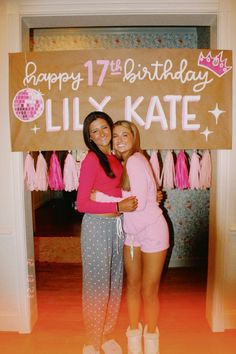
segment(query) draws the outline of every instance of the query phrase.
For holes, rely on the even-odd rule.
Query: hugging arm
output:
[[[94,183],[99,166],[98,160],[93,156],[89,154],[83,161],[81,166],[80,173],[79,184],[77,192],[76,204],[77,208],[80,212],[101,214],[104,213],[116,213],[116,202],[102,203],[91,200],[90,196],[93,189]]]
[[[141,211],[141,210],[145,209],[146,203],[147,203],[148,187],[145,166],[141,160],[135,156],[134,155],[130,157],[129,156],[126,167],[129,178],[130,186],[132,195],[136,196],[138,200],[138,204],[137,211]]]
[[[122,212],[130,212],[136,210],[137,206],[137,199],[135,196],[131,196],[127,198],[122,198],[110,196],[103,193],[99,191],[94,191],[91,196],[92,200],[94,197],[94,200],[101,202],[116,202],[118,205],[117,211]]]

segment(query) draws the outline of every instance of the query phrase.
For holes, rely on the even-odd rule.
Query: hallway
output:
[[[0,332],[0,353],[5,354],[81,354],[85,336],[81,314],[81,266],[77,264],[43,263],[39,263],[36,268],[37,272],[38,304],[39,315],[38,320],[31,334],[6,333]],[[161,338],[160,343],[161,354],[235,354],[236,342],[236,330],[226,331],[222,333],[212,333],[205,318],[205,307],[206,273],[205,269],[171,268],[164,272],[160,297],[161,302],[160,325]],[[126,343],[125,332],[127,325],[127,320],[124,295],[116,332],[116,338],[122,345],[126,354]]]

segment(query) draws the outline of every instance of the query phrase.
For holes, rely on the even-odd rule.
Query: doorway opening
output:
[[[210,26],[174,26],[168,27],[162,26],[140,27],[58,28],[42,29],[32,28],[30,32],[30,51],[91,49],[125,47],[130,48],[152,47],[163,48],[210,48]],[[34,234],[36,261],[81,262],[79,234],[82,215],[75,210],[76,192],[48,191],[46,192],[33,192],[32,196],[33,206]],[[182,191],[174,189],[165,192],[165,199],[163,207],[170,226],[172,247],[169,254],[168,265],[172,267],[203,267],[207,272],[208,240],[209,206],[210,190],[186,190]],[[58,154],[62,166],[67,152],[61,150]],[[159,159],[162,166],[165,158],[166,151],[159,151]],[[185,151],[189,161],[193,151]],[[45,152],[46,158],[50,156],[50,152]],[[178,151],[173,152],[176,158]]]
[[[130,15],[124,16],[126,15],[102,16],[103,15],[95,16],[74,16],[70,17],[64,16],[59,17],[57,16],[50,16],[41,18],[37,17],[28,17],[23,19],[23,48],[27,51],[29,44],[29,33],[31,28],[43,28],[58,27],[58,23],[65,28],[72,28],[79,25],[86,28],[89,26],[93,27],[95,26],[100,27],[105,25],[108,26],[129,26],[131,23],[142,27],[155,26],[158,24],[161,26],[166,26],[166,24],[173,26],[178,26],[182,27],[183,25],[190,26],[194,25],[200,27],[210,27],[210,47],[212,48],[216,47],[216,21],[217,17],[214,13],[210,15],[204,14],[200,16],[190,15],[189,16],[183,15],[155,15],[134,15],[131,20]]]

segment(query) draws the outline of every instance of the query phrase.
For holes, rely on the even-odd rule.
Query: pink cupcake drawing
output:
[[[41,116],[44,110],[44,101],[42,95],[39,91],[29,88],[25,88],[19,91],[18,91],[13,100],[13,111],[15,115],[20,121],[25,122],[31,122],[35,120]]]

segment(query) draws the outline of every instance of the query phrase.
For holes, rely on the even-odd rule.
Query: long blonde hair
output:
[[[123,172],[121,180],[121,188],[127,191],[130,191],[130,184],[127,172],[126,165],[128,158],[134,154],[136,152],[138,152],[143,153],[143,152],[140,146],[140,134],[138,129],[136,125],[133,123],[129,121],[124,120],[120,120],[116,122],[115,122],[113,126],[113,130],[116,126],[122,126],[129,130],[132,134],[134,138],[133,141],[132,147],[126,157],[123,164]],[[121,155],[117,152],[116,153],[117,157],[121,160]]]

